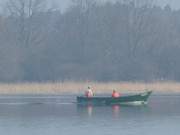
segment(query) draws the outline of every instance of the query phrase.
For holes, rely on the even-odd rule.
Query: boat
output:
[[[110,96],[96,96],[88,98],[89,97],[81,96],[77,96],[77,103],[81,105],[117,105],[115,104],[122,105],[146,105],[148,102],[147,101],[152,92],[153,91],[148,91],[138,94],[134,94],[121,96],[117,98],[114,98]]]

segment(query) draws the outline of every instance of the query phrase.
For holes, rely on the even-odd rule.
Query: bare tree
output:
[[[127,26],[127,36],[128,48],[130,49],[129,53],[130,53],[129,55],[133,57],[131,58],[135,58],[136,57],[136,53],[138,49],[138,47],[141,45],[143,38],[149,34],[145,33],[150,31],[145,31],[149,29],[149,23],[148,21],[151,14],[152,10],[150,10],[153,4],[153,0],[139,1],[141,0],[127,0],[129,1],[124,1],[128,3],[128,7]]]
[[[89,26],[90,16],[92,9],[96,4],[96,0],[72,0],[73,5],[78,8],[79,12],[78,15],[79,13],[77,20],[78,24],[81,28],[79,29],[78,34],[79,34],[81,39],[80,38],[81,49],[82,49],[81,53],[82,57],[85,57],[87,53],[88,49],[87,51],[88,42]]]
[[[92,6],[95,4],[96,4],[96,0],[72,0],[73,5],[77,5],[76,6],[80,7],[81,11],[83,12],[87,12],[90,8]]]
[[[36,33],[39,31],[40,25],[39,23],[38,27],[36,24],[38,23],[34,23],[35,19],[36,19],[37,15],[43,11],[44,3],[44,1],[42,0],[19,0],[13,1],[15,0],[9,0],[7,3],[7,8],[9,12],[9,16],[16,18],[15,21],[16,19],[15,23],[17,24],[17,44],[25,46],[29,46],[31,44],[39,38],[39,33]]]

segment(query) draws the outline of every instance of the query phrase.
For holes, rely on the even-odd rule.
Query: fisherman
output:
[[[117,98],[120,97],[120,93],[119,93],[114,90],[113,91],[112,96],[113,98]]]
[[[92,97],[94,96],[92,95],[94,95],[92,90],[88,85],[88,88],[86,92],[85,91],[85,96],[89,98]]]

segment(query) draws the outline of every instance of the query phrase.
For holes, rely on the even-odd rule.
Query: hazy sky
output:
[[[72,0],[46,0],[49,1],[49,4],[56,8],[59,8],[63,11],[68,8],[69,4],[70,6],[70,1]],[[167,4],[171,5],[171,7],[175,9],[179,9],[180,7],[180,0],[154,0],[157,1],[158,4],[163,6]],[[97,0],[100,1],[119,1],[117,0]],[[0,4],[1,4],[6,1],[8,0],[0,0]]]
[[[158,4],[159,3],[162,5],[166,5],[167,3],[171,5],[171,7],[176,8],[174,9],[179,9],[180,7],[180,0],[158,0]]]
[[[171,5],[172,8],[179,9],[180,7],[180,0],[154,0],[157,1],[158,4],[163,6],[168,4]],[[65,8],[67,8],[70,3],[71,0],[50,0],[57,4],[57,2],[59,6],[60,4],[60,7],[64,9]],[[117,1],[115,0],[98,0],[101,1]]]

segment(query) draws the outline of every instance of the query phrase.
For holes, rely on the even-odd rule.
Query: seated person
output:
[[[113,91],[112,96],[113,98],[117,98],[120,97],[120,94],[114,90]]]
[[[89,86],[88,89],[85,93],[85,96],[89,98],[94,96],[92,95],[94,95],[92,90]]]

